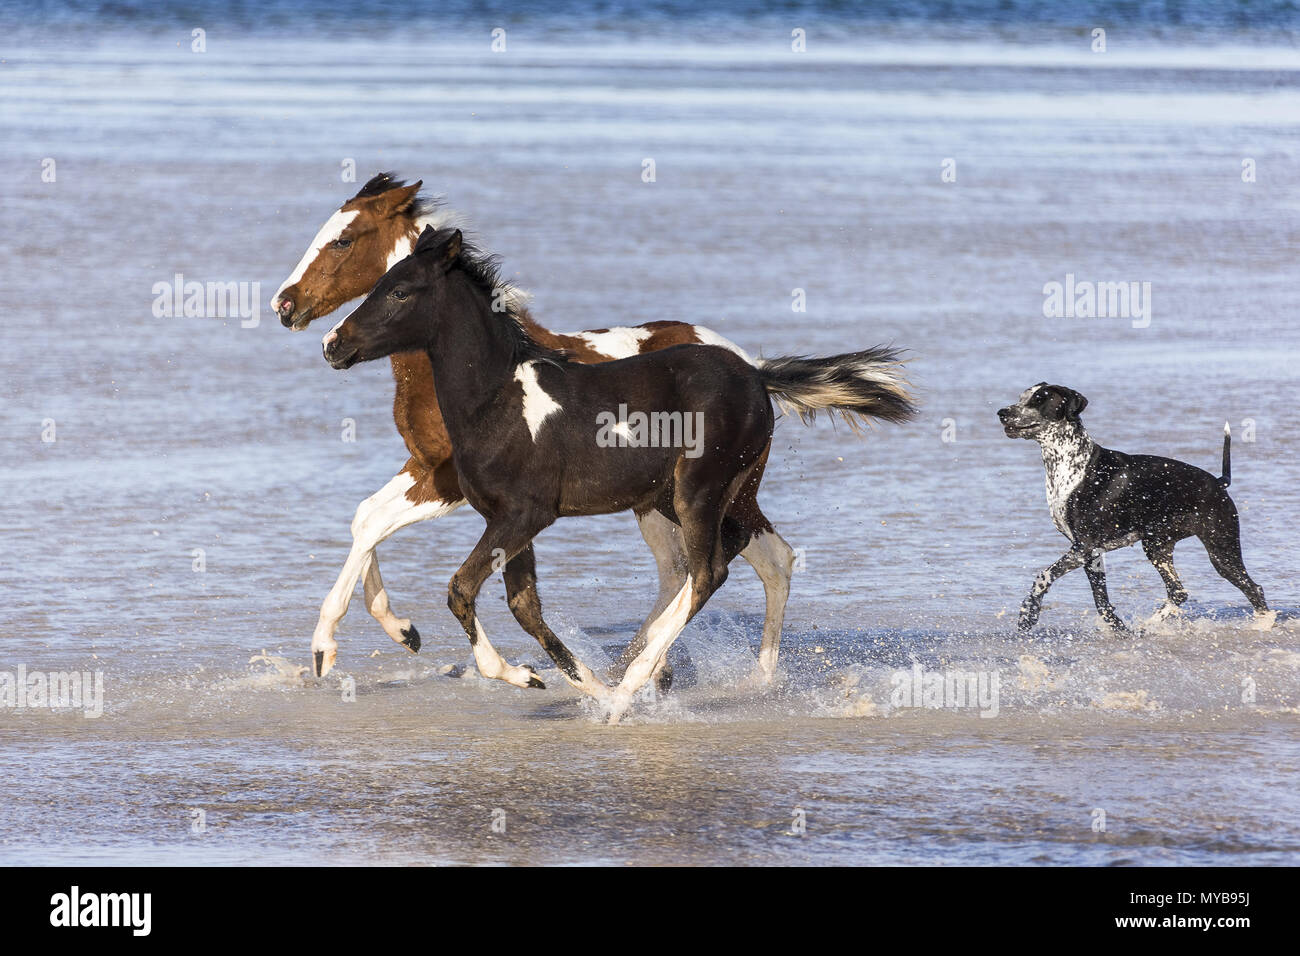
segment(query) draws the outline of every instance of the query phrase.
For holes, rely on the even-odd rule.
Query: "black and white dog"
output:
[[[1273,623],[1261,588],[1247,575],[1241,555],[1237,509],[1225,489],[1230,483],[1230,431],[1225,424],[1222,478],[1191,465],[1163,457],[1125,454],[1098,446],[1088,435],[1079,419],[1088,399],[1067,387],[1040,383],[1024,391],[1015,404],[997,412],[1007,436],[1038,441],[1046,471],[1047,496],[1055,526],[1071,541],[1071,547],[1061,558],[1038,575],[1020,610],[1019,627],[1027,630],[1037,622],[1044,594],[1060,576],[1084,566],[1098,611],[1109,626],[1120,631],[1127,630],[1108,599],[1102,554],[1141,541],[1146,555],[1162,576],[1169,598],[1158,614],[1170,614],[1188,598],[1171,560],[1177,541],[1196,535],[1201,540],[1217,573],[1241,590],[1264,623]]]

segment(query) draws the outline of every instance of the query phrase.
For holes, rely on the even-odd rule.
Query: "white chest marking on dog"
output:
[[[542,425],[548,416],[562,410],[561,406],[547,393],[540,387],[535,362],[529,361],[518,366],[514,378],[521,384],[523,391],[523,414],[531,435],[535,442]]]
[[[588,344],[593,350],[611,359],[620,359],[640,354],[641,343],[653,334],[650,329],[621,327],[601,332],[587,332],[571,333],[572,337],[580,339]]]
[[[283,291],[301,280],[306,271],[326,245],[338,239],[354,218],[359,214],[359,209],[346,212],[336,211],[320,229],[308,250],[300,261],[292,274],[282,284],[272,298],[272,302],[277,301]]]
[[[1067,521],[1066,506],[1069,497],[1085,478],[1088,463],[1091,458],[1094,444],[1085,431],[1081,429],[1043,439],[1040,446],[1046,473],[1045,480],[1047,498],[1054,523],[1058,530],[1073,542],[1074,537]]]

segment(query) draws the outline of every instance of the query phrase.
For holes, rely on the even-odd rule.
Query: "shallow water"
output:
[[[609,22],[511,20],[509,53],[492,55],[484,28],[354,31],[326,16],[287,42],[271,28],[216,21],[199,56],[183,23],[24,24],[0,51],[0,164],[10,228],[0,233],[2,428],[0,669],[103,671],[104,716],[0,707],[0,750],[9,773],[0,815],[0,862],[1279,863],[1300,861],[1300,623],[1297,598],[1294,266],[1300,126],[1294,23],[1143,30],[1099,59],[1081,27],[811,21],[815,43],[793,55],[783,19],[686,21],[625,13]],[[381,362],[338,374],[320,361],[319,336],[282,330],[266,304],[325,218],[357,186],[339,182],[347,158],[362,177],[392,167],[446,196],[534,298],[534,316],[558,330],[677,319],[703,323],[761,355],[836,352],[885,341],[908,348],[923,417],[858,439],[841,427],[780,422],[761,502],[804,561],[791,594],[778,688],[762,694],[747,687],[761,628],[762,588],[743,562],[674,649],[677,689],[605,728],[511,619],[495,578],[480,599],[485,625],[501,652],[542,671],[545,693],[481,680],[444,602],[445,584],[483,526],[470,510],[401,532],[379,551],[390,598],[425,638],[418,657],[395,646],[354,600],[330,679],[302,679],[317,609],[347,551],[352,511],[406,460],[390,418],[391,375]],[[1175,456],[1218,472],[1222,421],[1234,423],[1233,480],[1247,564],[1283,618],[1265,633],[1192,541],[1176,553],[1191,599],[1185,616],[1124,641],[1097,632],[1085,578],[1064,578],[1031,637],[1015,634],[1014,613],[1034,574],[1065,549],[1047,514],[1036,447],[1004,438],[992,413],[1037,380],[1062,381],[1089,396],[1088,430],[1108,447]],[[628,515],[565,521],[539,538],[541,589],[555,631],[594,667],[631,634],[654,596],[654,566]],[[1152,320],[1043,318],[1043,283],[1078,278],[1152,283]],[[154,318],[152,285],[186,279],[260,283],[261,320]],[[914,667],[998,676],[997,710],[896,707],[893,676]],[[1134,547],[1108,557],[1111,595],[1126,619],[1144,620],[1164,596],[1155,572]],[[808,312],[790,311],[794,288],[806,290]],[[940,181],[945,158],[957,160],[957,182]]]

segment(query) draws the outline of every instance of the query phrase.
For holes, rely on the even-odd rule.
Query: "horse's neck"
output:
[[[427,469],[431,470],[451,456],[451,445],[438,403],[430,358],[425,351],[393,354],[391,362],[396,387],[393,408],[394,422],[411,456]]]
[[[457,432],[465,435],[483,410],[513,381],[516,365],[510,338],[503,323],[510,320],[492,311],[490,301],[461,275],[452,272],[459,278],[451,284],[449,300],[442,308],[442,317],[434,329],[428,351],[439,405],[453,442],[457,441]]]
[[[531,338],[536,342],[546,347],[561,350],[571,346],[575,337],[551,331],[534,320],[528,310],[522,306],[515,310],[520,324]]]

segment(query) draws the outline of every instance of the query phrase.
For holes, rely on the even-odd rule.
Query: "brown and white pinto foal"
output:
[[[769,448],[774,422],[771,395],[809,417],[822,410],[903,421],[913,406],[886,372],[897,368],[897,353],[883,348],[824,358],[780,358],[757,367],[728,349],[711,345],[685,345],[605,363],[582,364],[531,340],[515,313],[493,309],[499,285],[495,263],[464,244],[460,229],[427,227],[409,257],[394,265],[358,308],[323,338],[323,355],[336,369],[423,347],[429,357],[462,491],[487,524],[482,536],[450,582],[447,602],[468,636],[480,670],[491,674],[499,660],[475,612],[476,598],[500,558],[510,608],[520,625],[537,639],[572,685],[601,702],[611,724],[617,722],[664,659],[677,635],[726,580],[729,564],[750,536],[727,512]],[[543,621],[532,542],[536,535],[562,517],[606,514],[631,509],[640,517],[656,511],[681,529],[687,563],[687,578],[666,607],[644,625],[645,644],[612,690],[571,653]],[[680,422],[692,418],[699,441],[683,440],[684,427],[653,437],[627,428],[631,414]],[[600,425],[617,407],[623,428],[620,440]]]
[[[418,632],[408,619],[399,619],[391,609],[378,566],[376,547],[405,526],[450,514],[465,504],[447,431],[437,400],[432,369],[425,351],[393,353],[391,361],[395,381],[394,420],[411,456],[399,473],[379,491],[358,505],[351,526],[353,545],[340,574],[321,607],[312,642],[316,673],[322,676],[333,667],[338,649],[334,634],[348,607],[358,579],[363,577],[366,607],[393,640],[415,652],[421,646]],[[390,267],[411,253],[423,228],[451,225],[457,216],[418,195],[422,183],[403,184],[387,172],[374,177],[325,222],[296,268],[272,298],[272,306],[285,326],[298,331],[351,300],[368,294]],[[742,349],[706,327],[670,321],[573,333],[553,333],[533,321],[525,306],[526,294],[504,283],[496,294],[508,305],[532,340],[582,363],[603,362],[690,343],[719,345],[758,366]],[[731,506],[730,513],[748,535],[740,553],[756,570],[765,588],[766,612],[758,663],[760,676],[766,683],[774,676],[794,554],[763,514],[756,499],[767,457],[766,450]],[[637,520],[658,565],[659,595],[651,617],[660,613],[680,590],[687,574],[680,528],[653,510]],[[536,678],[503,662],[486,677],[498,677],[521,686],[539,686]],[[639,632],[617,666],[624,667],[643,647],[645,631]]]

